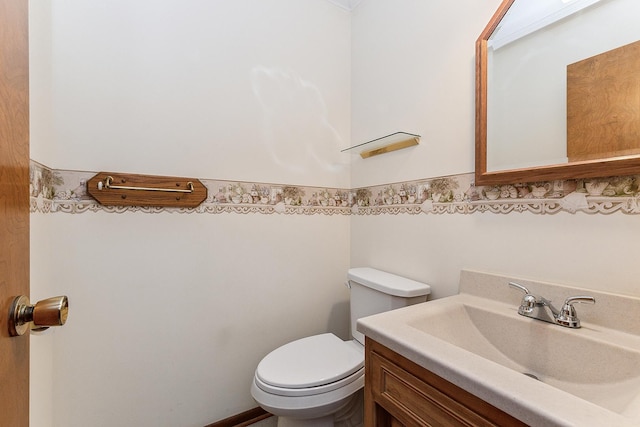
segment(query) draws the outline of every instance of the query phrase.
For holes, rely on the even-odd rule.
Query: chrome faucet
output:
[[[518,312],[521,315],[571,328],[580,328],[580,321],[577,316],[575,308],[573,306],[574,303],[595,303],[595,298],[588,296],[575,296],[566,298],[566,299],[560,311],[552,305],[550,300],[533,295],[526,287],[514,282],[509,282],[509,286],[524,292]]]

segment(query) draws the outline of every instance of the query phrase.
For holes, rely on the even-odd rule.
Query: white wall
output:
[[[411,0],[365,0],[352,12],[352,139],[354,143],[362,142],[397,131],[405,131],[422,135],[419,146],[364,160],[354,156],[352,166],[352,186],[357,187],[473,171],[473,148],[469,143],[474,137],[474,51],[474,42],[498,6],[500,1],[470,1],[458,2]]]
[[[181,216],[169,214],[150,215],[143,213],[117,214],[99,213],[75,215],[51,215],[49,234],[54,244],[49,253],[57,262],[48,279],[57,293],[70,296],[70,318],[64,327],[53,331],[53,426],[201,426],[257,406],[248,393],[254,371],[262,356],[291,339],[331,330],[345,337],[348,323],[347,291],[343,284],[348,263],[347,220],[327,216],[239,215],[234,214]]]
[[[202,426],[257,406],[248,392],[254,370],[263,355],[290,339],[327,331],[348,336],[348,291],[343,285],[349,260],[349,217],[342,215],[304,215],[136,213],[114,214],[88,212],[81,214],[54,213],[32,215],[32,300],[65,293],[70,299],[69,321],[64,327],[33,337],[31,423],[34,427],[127,426]],[[31,1],[32,159],[56,169],[101,170],[349,188],[348,156],[338,154],[350,135],[350,16],[346,11],[323,0],[166,0],[110,1],[62,0],[54,2]]]
[[[465,0],[456,2],[405,0],[394,1],[366,0],[354,11],[352,20],[354,81],[352,96],[353,138],[375,131],[404,128],[424,135],[420,146],[365,160],[354,159],[351,184],[355,187],[473,171],[474,135],[474,43],[501,1]],[[640,224],[634,216],[573,214],[539,215],[515,212],[507,215],[490,214],[392,215],[352,216],[351,265],[369,265],[431,283],[435,299],[457,293],[459,270],[465,267],[511,274],[638,296],[640,291],[634,266],[635,238],[640,231]]]
[[[52,57],[49,77],[43,73],[36,78],[51,81],[52,108],[33,117],[40,125],[49,124],[48,144],[65,149],[50,150],[47,144],[34,144],[31,157],[59,169],[84,170],[120,170],[162,174],[345,187],[348,183],[348,157],[338,151],[348,145],[350,133],[350,13],[324,0],[214,0],[163,0],[116,0],[107,2],[66,0],[47,6],[43,0],[33,0],[34,15],[51,30],[33,29],[33,45]],[[49,22],[40,16],[45,8],[51,8]],[[31,95],[41,96],[46,88]]]
[[[37,335],[31,334],[30,347],[30,426],[53,426],[54,364],[54,354],[53,349],[56,330],[51,329]],[[51,238],[51,216],[44,214],[30,214],[30,221],[30,299],[32,303],[54,296],[62,295],[62,291],[50,279],[50,273],[55,270],[51,253],[54,247]]]
[[[606,215],[572,214],[563,212],[553,215],[540,215],[529,213],[513,213],[506,215],[489,213],[426,215],[405,215],[400,217],[393,215],[352,216],[351,265],[370,265],[432,284],[432,298],[439,298],[458,293],[459,271],[464,268],[512,275],[516,277],[530,278],[622,294],[640,296],[640,288],[635,270],[635,251],[631,250],[635,245],[640,226],[635,216],[622,214]]]

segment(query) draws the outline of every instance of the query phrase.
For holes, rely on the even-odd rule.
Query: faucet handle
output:
[[[573,305],[575,303],[588,303],[593,304],[596,302],[594,297],[589,296],[576,296],[572,297],[568,297],[565,301],[561,310],[559,314],[556,318],[556,322],[564,326],[574,328],[580,328],[580,320],[578,319],[576,311]]]
[[[530,294],[529,290],[524,286],[514,282],[508,282],[508,285],[516,289],[518,289],[522,291],[526,294]]]
[[[530,292],[526,287],[514,282],[508,282],[509,286],[522,291],[525,293],[518,309],[518,313],[522,315],[526,315],[531,313],[536,305],[538,299],[533,295]]]

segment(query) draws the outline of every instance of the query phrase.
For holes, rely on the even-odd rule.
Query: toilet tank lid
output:
[[[402,297],[413,297],[427,295],[430,293],[430,285],[369,267],[361,267],[359,268],[352,268],[348,270],[348,279],[378,291],[386,293],[390,295]]]

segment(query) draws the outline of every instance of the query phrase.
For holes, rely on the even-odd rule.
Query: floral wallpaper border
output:
[[[537,214],[554,214],[560,212],[600,214],[619,212],[627,214],[640,214],[640,176],[614,177],[596,179],[525,183],[497,186],[475,186],[472,173],[353,189],[346,189],[201,179],[208,190],[208,198],[196,208],[107,207],[101,205],[86,193],[86,183],[96,172],[54,170],[31,160],[30,167],[30,208],[32,213],[77,213],[102,211],[116,213],[139,211],[149,213],[171,212],[186,213],[229,213],[357,215],[404,214],[469,214],[477,212],[507,213],[516,212],[529,212]]]

